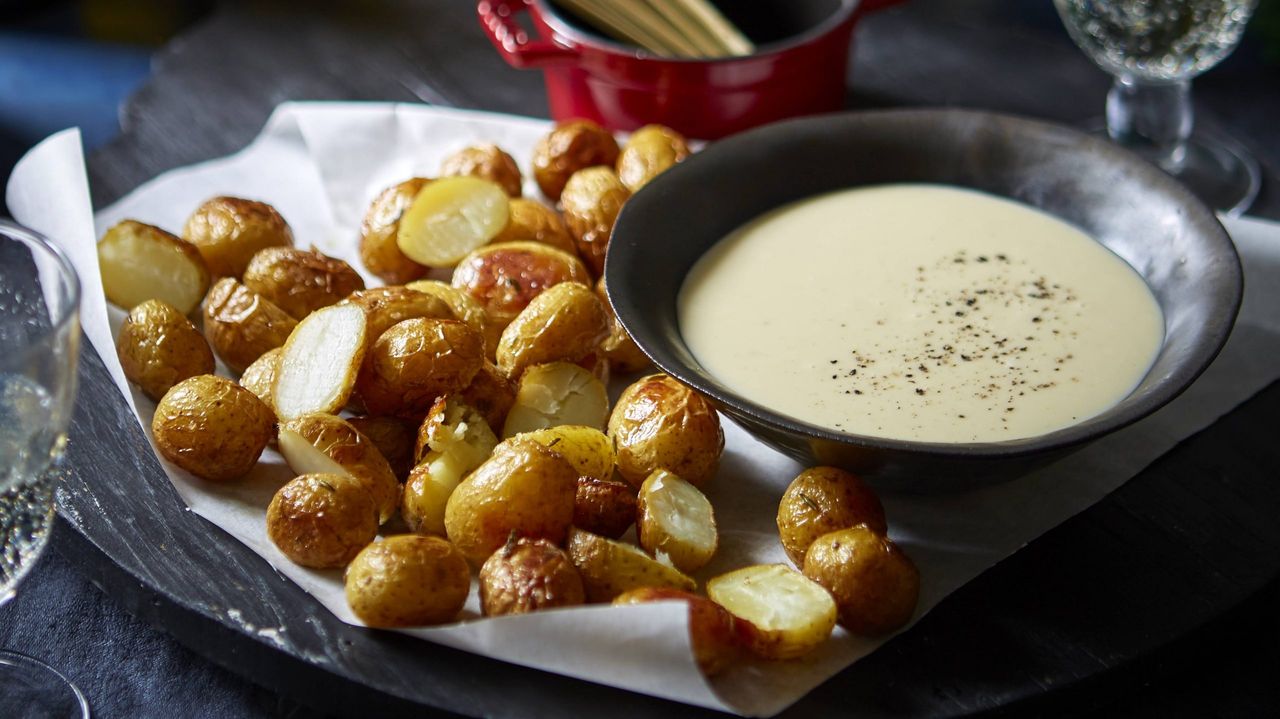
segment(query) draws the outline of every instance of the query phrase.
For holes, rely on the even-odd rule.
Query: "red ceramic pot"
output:
[[[720,59],[673,59],[656,57],[634,47],[605,39],[577,26],[547,0],[482,0],[477,6],[482,25],[500,54],[512,67],[543,69],[552,116],[556,119],[588,118],[614,130],[630,130],[652,122],[667,125],[691,137],[713,139],[786,117],[840,110],[844,103],[850,42],[855,21],[864,13],[892,4],[898,0],[753,0],[728,7],[748,14],[737,23],[750,38],[763,40],[753,55]],[[538,36],[534,39],[516,22],[516,15],[527,11]],[[768,37],[782,28],[796,31],[785,37]]]

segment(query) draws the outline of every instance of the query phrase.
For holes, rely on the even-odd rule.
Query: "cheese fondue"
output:
[[[753,220],[714,246],[692,269],[679,295],[679,322],[685,342],[707,371],[744,397],[797,419],[852,434],[935,442],[992,442],[1040,435],[1090,418],[1122,400],[1144,376],[1163,342],[1163,319],[1157,303],[1141,277],[1126,263],[1077,228],[1031,207],[974,191],[935,185],[903,184],[838,191],[784,206]]]

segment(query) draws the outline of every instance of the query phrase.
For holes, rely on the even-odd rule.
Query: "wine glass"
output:
[[[1189,81],[1227,57],[1237,44],[1258,0],[1053,0],[1071,37],[1095,63],[1115,77],[1106,104],[1106,131],[1114,141],[1142,155],[1184,183],[1215,210],[1236,216],[1248,208],[1259,191],[1261,172],[1257,161],[1239,142],[1219,133],[1194,128]]]
[[[45,238],[15,224],[0,219],[0,606],[13,597],[18,582],[27,574],[46,545],[54,514],[54,491],[76,390],[76,370],[80,332],[78,310],[80,291],[78,278],[66,256]],[[52,668],[34,659],[12,651],[0,651],[0,717],[89,717],[83,694]]]

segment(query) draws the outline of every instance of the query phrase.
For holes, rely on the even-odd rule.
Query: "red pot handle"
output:
[[[577,51],[544,39],[531,39],[528,34],[515,20],[515,14],[529,11],[532,0],[482,0],[476,5],[481,24],[490,40],[509,65],[518,68],[531,68],[549,64],[575,61],[578,55]]]
[[[903,2],[906,0],[862,0],[856,12],[860,15],[874,12]]]

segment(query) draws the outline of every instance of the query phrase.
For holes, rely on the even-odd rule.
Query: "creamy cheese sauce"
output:
[[[982,193],[943,186],[904,184],[851,189],[807,199],[764,214],[726,237],[694,265],[681,290],[678,310],[682,336],[706,370],[744,397],[800,420],[853,434],[936,442],[998,441],[1040,435],[1087,419],[1118,403],[1142,380],[1163,340],[1163,317],[1147,285],[1128,264],[1075,227],[1031,207]]]

